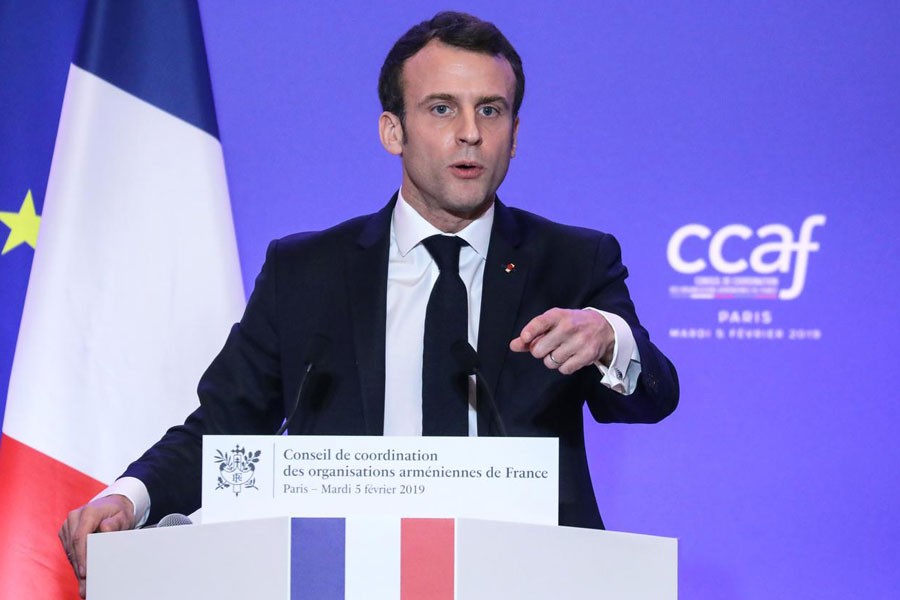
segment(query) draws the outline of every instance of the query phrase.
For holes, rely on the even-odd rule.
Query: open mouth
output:
[[[464,178],[472,178],[476,177],[482,173],[484,169],[480,164],[473,162],[460,162],[452,165],[451,166],[452,171],[459,177]]]

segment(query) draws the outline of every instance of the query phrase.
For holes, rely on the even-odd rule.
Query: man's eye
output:
[[[498,115],[499,111],[496,107],[490,106],[483,106],[481,110],[482,115],[488,117],[493,117]]]
[[[450,107],[446,105],[437,105],[432,108],[432,110],[435,114],[442,115],[447,115],[450,111]]]

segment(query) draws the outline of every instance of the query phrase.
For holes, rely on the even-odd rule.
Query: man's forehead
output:
[[[401,76],[405,93],[412,93],[418,96],[441,94],[454,95],[462,92],[488,96],[495,95],[508,96],[511,103],[515,85],[515,75],[509,61],[501,55],[494,55],[446,44],[438,40],[432,40],[404,63]],[[440,89],[442,86],[451,86],[447,89]],[[462,89],[450,89],[453,87],[461,87]]]

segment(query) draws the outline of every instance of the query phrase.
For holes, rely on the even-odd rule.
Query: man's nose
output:
[[[477,145],[481,143],[482,139],[476,113],[473,109],[472,111],[463,111],[458,121],[458,129],[457,134],[459,142],[468,145]]]

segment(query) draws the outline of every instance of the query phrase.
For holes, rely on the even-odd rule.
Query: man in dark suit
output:
[[[560,438],[560,524],[601,528],[584,449],[582,410],[584,401],[599,422],[656,422],[673,411],[679,398],[675,368],[651,343],[637,318],[624,281],[627,275],[616,240],[607,234],[556,224],[529,213],[506,207],[495,197],[513,156],[525,78],[517,52],[493,25],[460,13],[442,13],[408,31],[391,50],[382,69],[379,91],[384,109],[379,122],[382,144],[403,163],[401,189],[383,210],[318,233],[294,235],[272,244],[244,315],[199,384],[200,408],[141,457],[103,496],[72,512],[59,534],[83,583],[86,534],[154,522],[169,512],[189,512],[199,507],[201,435],[221,433],[272,434],[287,417],[291,434],[388,435],[456,434],[497,435],[498,427],[471,389],[461,389],[462,401],[446,400],[435,417],[429,395],[429,313],[434,289],[449,282],[435,247],[454,237],[452,280],[464,288],[462,335],[477,347],[487,388],[491,389],[510,435]],[[311,343],[325,335],[333,348],[293,418],[291,413]]]

